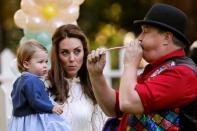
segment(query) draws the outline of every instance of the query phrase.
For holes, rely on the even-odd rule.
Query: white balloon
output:
[[[23,36],[20,41],[19,43],[20,45],[24,44],[24,41],[25,43],[28,39],[24,36]]]
[[[67,15],[63,17],[65,18],[63,19],[67,19],[69,21],[76,21],[78,19],[79,15],[79,6],[73,5],[72,5],[68,7],[67,10]]]
[[[53,3],[53,0],[34,0],[34,1],[37,5],[41,6],[45,5],[49,3]]]
[[[71,14],[75,14],[73,13],[79,12],[79,6],[74,5],[70,5],[67,10],[69,10],[67,11]]]
[[[29,15],[26,21],[27,29],[35,31],[40,31],[46,28],[46,22],[41,16],[37,15],[33,16],[35,15]]]
[[[14,21],[17,26],[21,28],[25,28],[26,26],[26,22],[27,16],[21,9],[17,11],[16,11],[14,15]]]
[[[52,35],[56,29],[61,26],[65,24],[67,24],[61,19],[55,19],[53,20],[48,23],[48,27],[47,29]]]
[[[58,15],[57,15],[56,19],[60,19],[64,21],[66,24],[71,23],[72,23],[72,22],[77,20],[79,16],[79,7],[75,5],[72,5],[67,8],[63,10],[63,9],[59,11]]]
[[[56,2],[58,5],[59,6],[63,8],[67,8],[68,6],[72,4],[72,0],[57,0]]]
[[[78,21],[75,21],[70,24],[78,25],[77,22]]]
[[[73,4],[76,5],[80,5],[86,0],[73,0]]]
[[[30,14],[39,14],[38,10],[39,10],[38,6],[35,4],[33,0],[22,0],[21,3],[21,8],[25,13]]]

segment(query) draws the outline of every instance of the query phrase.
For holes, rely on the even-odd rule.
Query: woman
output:
[[[65,103],[63,116],[69,122],[72,131],[101,131],[104,121],[104,116],[97,104],[97,102],[93,93],[86,65],[87,56],[88,54],[87,39],[85,35],[79,27],[75,25],[67,24],[69,25],[64,25],[58,28],[54,34],[52,38],[53,46],[52,44],[51,59],[51,69],[49,72],[49,80],[51,83],[49,90],[55,101],[59,103]]]

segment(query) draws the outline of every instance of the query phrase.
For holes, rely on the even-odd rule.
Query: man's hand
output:
[[[142,52],[143,54],[142,49],[142,48],[138,40],[136,40],[131,42],[130,42],[126,48],[125,52],[124,63],[127,67],[127,65],[130,66],[136,66],[134,67],[138,68],[142,58]]]

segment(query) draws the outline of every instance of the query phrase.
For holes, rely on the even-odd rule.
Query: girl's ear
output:
[[[24,61],[23,63],[23,67],[28,70],[29,68],[30,63],[28,61]]]

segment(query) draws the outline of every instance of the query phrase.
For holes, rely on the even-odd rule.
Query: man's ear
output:
[[[172,40],[173,38],[173,34],[170,32],[166,32],[165,35],[165,39],[168,40]]]
[[[165,32],[164,36],[164,40],[163,45],[168,45],[168,42],[169,44],[171,40],[172,42],[173,34],[170,32]]]

